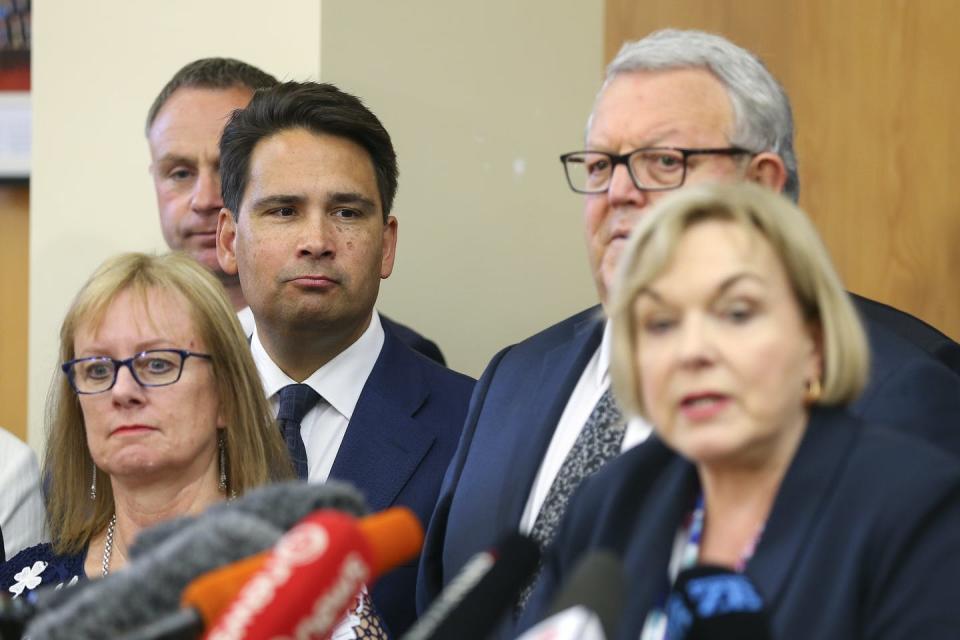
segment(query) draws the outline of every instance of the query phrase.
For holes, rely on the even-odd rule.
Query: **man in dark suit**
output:
[[[258,92],[246,108],[233,114],[219,143],[224,207],[219,216],[217,235],[218,260],[226,274],[237,274],[257,324],[250,346],[268,395],[273,402],[298,475],[314,482],[334,478],[351,482],[361,489],[373,510],[405,504],[426,523],[431,515],[445,468],[455,449],[474,382],[425,358],[402,343],[374,310],[381,280],[391,274],[395,257],[398,221],[390,212],[397,186],[397,162],[390,138],[378,119],[356,98],[324,83],[286,83]],[[414,620],[415,564],[384,576],[372,591],[373,601],[393,632],[400,633]]]
[[[755,56],[718,36],[669,30],[626,45],[611,64],[588,121],[586,151],[563,156],[570,187],[585,195],[584,222],[589,258],[601,305],[580,313],[496,355],[477,384],[462,438],[445,478],[438,505],[428,531],[418,582],[418,606],[424,607],[476,551],[489,547],[510,530],[528,531],[544,546],[550,542],[570,494],[581,480],[611,457],[643,438],[643,426],[600,420],[608,395],[609,327],[602,312],[624,242],[636,221],[667,191],[647,188],[651,168],[678,176],[677,186],[707,181],[752,180],[797,199],[799,190],[791,110],[784,91]],[[960,378],[918,344],[866,314],[873,360],[871,383],[853,410],[870,421],[892,424],[923,437],[956,454],[960,454]],[[587,447],[597,436],[583,437],[602,421],[607,447]]]
[[[253,334],[253,316],[246,302],[237,276],[224,273],[217,262],[215,236],[218,216],[223,204],[220,191],[219,140],[224,126],[231,113],[246,106],[257,89],[275,86],[278,81],[271,75],[242,61],[226,58],[205,58],[191,62],[178,70],[157,96],[149,109],[146,124],[146,133],[151,155],[150,172],[154,183],[162,232],[170,249],[186,252],[213,272],[225,287],[248,336]],[[443,356],[436,344],[407,327],[382,316],[382,321],[406,344],[444,365]]]

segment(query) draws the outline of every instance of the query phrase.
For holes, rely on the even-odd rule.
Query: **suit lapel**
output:
[[[858,433],[857,423],[840,409],[813,409],[807,429],[797,453],[788,469],[776,498],[762,536],[753,556],[747,564],[746,572],[762,594],[767,608],[775,608],[791,575],[801,558],[805,543],[832,495],[832,491],[845,467]]]
[[[390,507],[418,467],[435,440],[435,435],[431,429],[414,420],[415,413],[427,401],[429,394],[414,356],[403,352],[404,348],[390,332],[385,332],[385,341],[379,357],[364,386],[331,470],[330,478],[348,481],[361,489],[373,511]]]
[[[654,468],[665,463],[667,467],[659,477],[651,476],[648,469],[638,469],[638,476],[631,484],[636,496],[627,502],[647,501],[647,506],[636,512],[632,526],[615,527],[612,540],[604,541],[610,549],[629,549],[624,559],[624,565],[631,586],[628,616],[642,616],[635,628],[640,628],[648,611],[655,606],[662,606],[661,598],[665,597],[669,586],[669,562],[677,531],[694,506],[695,498],[699,491],[699,482],[694,466],[671,451],[657,437],[640,446],[648,448],[649,467]],[[624,512],[633,513],[634,509],[624,504]]]
[[[511,488],[508,507],[500,512],[505,521],[500,522],[502,530],[515,530],[520,520],[536,475],[564,409],[585,367],[600,344],[604,324],[599,305],[589,310],[572,328],[572,340],[566,341],[549,351],[543,359],[539,373],[536,395],[525,401],[529,409],[530,422],[526,425],[518,424],[517,443],[507,469],[515,475],[508,484]]]

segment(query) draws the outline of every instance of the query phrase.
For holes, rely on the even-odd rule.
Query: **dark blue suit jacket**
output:
[[[775,638],[858,639],[957,638],[960,633],[960,609],[956,602],[960,560],[960,468],[952,456],[920,440],[874,425],[866,425],[839,409],[818,409],[813,412],[806,434],[784,478],[758,545],[745,570],[765,602]],[[521,625],[526,626],[542,616],[553,593],[581,556],[595,548],[611,549],[622,558],[627,582],[626,607],[617,637],[637,639],[648,611],[667,591],[667,565],[677,530],[699,490],[695,468],[655,438],[619,457],[583,483],[574,496]]]
[[[516,345],[503,350],[491,361],[476,387],[460,443],[447,472],[422,555],[417,598],[421,611],[474,553],[493,546],[498,539],[517,528],[535,476],[563,410],[583,370],[601,340],[603,321],[599,306],[580,313]],[[889,424],[924,437],[960,456],[960,378],[919,348],[867,317],[866,322],[873,360],[870,384],[852,411],[870,422]]]
[[[386,324],[385,341],[380,354],[364,386],[331,470],[330,478],[351,482],[362,491],[370,507],[376,511],[397,505],[409,506],[426,526],[433,511],[444,472],[457,445],[474,383],[472,379],[441,366],[412,350],[398,339]],[[417,563],[413,562],[382,577],[371,591],[372,599],[393,633],[401,634],[416,618],[414,595]]]
[[[390,329],[401,341],[414,350],[443,365],[447,363],[437,344],[417,332],[413,329],[380,314],[381,323],[385,329]]]

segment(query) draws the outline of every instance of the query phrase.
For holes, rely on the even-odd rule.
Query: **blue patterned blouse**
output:
[[[70,555],[55,555],[49,542],[25,548],[13,557],[0,565],[0,591],[12,598],[16,598],[41,586],[53,585],[57,589],[65,585],[69,586],[86,579],[84,568],[86,550],[78,554]]]

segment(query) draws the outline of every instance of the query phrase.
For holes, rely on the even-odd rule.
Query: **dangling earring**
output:
[[[97,475],[96,473],[97,469],[96,465],[92,462],[92,477],[89,494],[91,502],[92,501],[96,500],[96,479]]]
[[[819,400],[822,394],[822,389],[820,380],[818,376],[817,376],[808,381],[806,390],[804,397],[805,404],[810,405],[816,404]]]
[[[218,488],[220,492],[225,492],[227,488],[226,463],[225,438],[222,429],[218,433],[219,463],[219,483]]]

